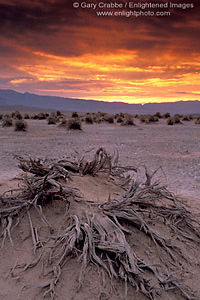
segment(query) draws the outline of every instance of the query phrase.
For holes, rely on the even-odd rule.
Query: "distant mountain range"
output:
[[[100,111],[109,113],[113,113],[126,112],[134,114],[144,114],[160,112],[163,113],[168,112],[172,114],[180,113],[181,114],[200,114],[200,101],[197,100],[193,101],[186,101],[170,102],[160,103],[136,104],[129,104],[121,102],[109,102],[91,100],[77,99],[68,98],[51,96],[43,96],[26,92],[27,93],[20,93],[13,90],[6,90],[0,89],[0,106],[20,106],[36,108],[41,108],[41,110],[49,110],[49,109],[65,111],[90,112],[96,112]]]

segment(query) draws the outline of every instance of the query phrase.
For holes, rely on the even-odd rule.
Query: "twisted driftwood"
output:
[[[55,293],[55,289],[64,266],[72,257],[76,256],[80,262],[81,266],[79,278],[79,288],[81,288],[87,266],[93,264],[105,274],[110,280],[112,289],[113,281],[119,279],[125,282],[125,299],[127,295],[127,289],[129,285],[146,296],[150,299],[163,299],[159,297],[161,290],[171,293],[175,289],[179,291],[185,299],[200,299],[195,293],[181,283],[177,275],[183,271],[178,265],[177,260],[181,259],[189,263],[189,259],[175,243],[164,237],[157,231],[154,225],[158,223],[184,240],[188,240],[192,244],[199,245],[200,241],[199,222],[197,218],[185,208],[183,204],[177,199],[165,188],[156,183],[152,183],[152,176],[146,171],[146,177],[143,184],[131,179],[130,175],[126,175],[127,170],[134,172],[138,171],[133,167],[121,167],[118,163],[118,156],[113,157],[101,148],[95,154],[93,160],[89,162],[82,158],[72,160],[68,159],[57,161],[44,161],[37,159],[17,157],[20,168],[26,172],[21,185],[18,189],[4,193],[0,198],[0,212],[2,236],[2,249],[7,235],[12,244],[11,228],[17,226],[22,215],[27,214],[29,222],[33,244],[33,261],[23,266],[24,271],[35,266],[43,260],[44,275],[50,277],[46,281],[28,285],[23,287],[22,291],[27,288],[34,287],[45,288],[44,297],[50,295],[53,300]],[[95,176],[100,172],[107,175],[116,185],[120,184],[124,189],[124,193],[112,200],[110,198],[102,204],[81,202],[87,206],[85,216],[71,215],[70,205],[78,196],[77,190],[70,187],[68,183],[76,174],[81,176],[88,175]],[[69,218],[68,225],[62,232],[58,232],[56,236],[52,235],[52,226],[44,215],[42,207],[50,202],[60,199],[66,203],[66,219]],[[141,236],[150,238],[151,244],[156,250],[160,261],[159,265],[145,261],[129,242],[130,236],[135,237]],[[39,240],[39,232],[33,225],[31,217],[32,207],[36,209],[42,220],[50,229],[50,240],[54,242],[49,249],[44,242]],[[43,258],[45,248],[49,255]],[[176,271],[169,271],[171,266],[175,267]],[[148,279],[150,273],[153,280]],[[12,274],[17,265],[11,270]]]

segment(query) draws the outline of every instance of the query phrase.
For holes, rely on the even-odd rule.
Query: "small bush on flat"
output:
[[[189,116],[185,115],[187,116],[183,116],[182,120],[185,121],[190,121],[190,120]]]
[[[85,119],[85,123],[88,124],[93,124],[93,119],[91,115],[86,115]]]
[[[160,112],[156,112],[154,116],[159,117],[157,118],[162,118],[162,116]]]
[[[133,116],[129,114],[126,114],[124,119],[122,123],[122,125],[128,126],[135,125],[133,120]]]
[[[171,117],[169,112],[168,112],[164,114],[163,117],[166,119]]]
[[[195,122],[195,124],[200,124],[200,118],[198,117]]]
[[[42,112],[41,111],[38,115],[38,119],[41,120],[47,119],[46,118],[46,114]]]
[[[139,118],[141,123],[145,123],[146,121],[146,117],[144,115],[140,115],[140,117]]]
[[[77,118],[72,118],[68,120],[67,125],[67,129],[72,130],[82,130],[81,123],[81,121]]]
[[[67,122],[66,118],[62,118],[60,124],[57,126],[62,127],[66,127],[67,126]]]
[[[30,119],[30,118],[29,114],[25,114],[24,117],[24,119]]]
[[[116,120],[117,123],[122,123],[124,119],[125,118],[123,118],[120,116],[118,116]]]
[[[16,111],[11,114],[12,118],[20,120],[23,119],[23,118],[20,112],[18,111]]]
[[[50,115],[47,119],[48,123],[48,125],[52,125],[51,124],[55,125],[56,124],[58,120],[57,119],[54,115]]]
[[[181,124],[180,118],[179,115],[175,115],[174,118],[174,123],[177,124]]]
[[[113,115],[107,115],[109,114],[105,115],[103,118],[103,121],[108,122],[106,123],[113,124],[114,123],[114,119]]]
[[[174,120],[171,116],[169,119],[168,117],[167,124],[168,125],[174,125]]]
[[[79,116],[77,112],[73,112],[72,114],[72,118],[78,118]]]
[[[27,131],[27,126],[28,126],[26,122],[23,120],[16,120],[14,126],[14,130],[17,131],[25,131],[23,132]]]
[[[5,117],[4,115],[2,119],[3,123],[2,121],[2,127],[12,127],[13,125],[13,121],[11,117],[9,115],[5,115]]]
[[[150,123],[158,122],[159,120],[158,116],[154,115],[148,115],[146,118],[146,122],[147,124]]]
[[[59,118],[61,115],[62,115],[60,111],[58,110],[57,109],[56,114]]]
[[[168,125],[181,124],[183,123],[181,122],[179,117],[180,116],[176,115],[173,117],[168,118],[167,123]]]

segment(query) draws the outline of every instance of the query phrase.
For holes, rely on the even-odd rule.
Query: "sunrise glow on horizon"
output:
[[[200,23],[198,11],[198,2],[193,0],[194,8],[181,10],[174,9],[172,15],[167,18],[101,18],[96,16],[94,11],[87,9],[75,9],[71,4],[64,1],[34,1],[10,1],[6,3],[0,0],[1,21],[0,38],[0,89],[12,89],[19,92],[27,92],[36,94],[113,102],[142,103],[200,100],[200,53],[199,49],[200,45],[199,36]]]

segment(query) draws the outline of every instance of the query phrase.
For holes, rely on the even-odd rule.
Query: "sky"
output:
[[[169,1],[159,0],[129,0],[103,1],[57,0],[0,0],[0,89],[12,89],[19,92],[28,92],[43,95],[51,95],[64,97],[133,103],[166,102],[185,100],[200,100],[200,0],[173,0]],[[161,6],[157,8],[151,7],[142,8],[141,3],[150,5],[156,4]],[[109,16],[98,15],[99,12],[113,14]],[[110,7],[111,5],[117,5],[122,7]],[[151,13],[155,16],[144,16]]]

